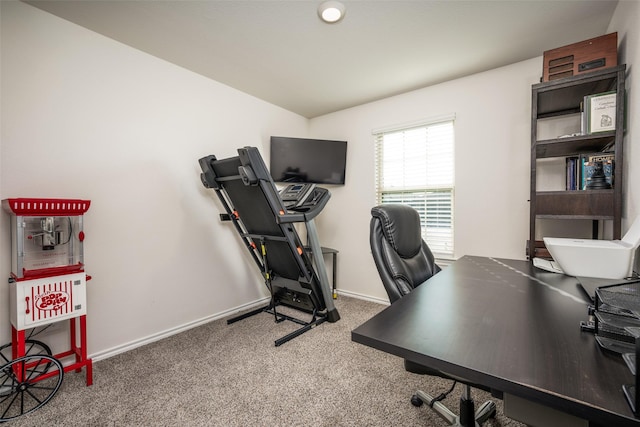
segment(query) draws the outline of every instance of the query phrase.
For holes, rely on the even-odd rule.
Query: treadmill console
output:
[[[286,210],[286,215],[278,217],[280,222],[305,222],[311,220],[321,212],[324,208],[331,196],[330,192],[326,189],[321,187],[317,187],[316,184],[310,184],[296,183],[288,186],[279,192],[280,197]]]
[[[317,184],[307,184],[297,183],[289,185],[280,192],[281,199],[287,209],[300,207],[313,200],[313,194]]]

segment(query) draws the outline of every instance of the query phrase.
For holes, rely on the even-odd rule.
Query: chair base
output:
[[[439,401],[434,402],[431,408],[452,426],[473,427],[479,427],[489,419],[496,417],[496,404],[491,401],[484,402],[474,413],[474,403],[472,399],[463,396],[461,397],[460,406],[461,415],[466,412],[473,414],[473,418],[469,421],[465,421],[463,416],[457,415]],[[413,406],[420,406],[424,403],[432,402],[434,398],[425,392],[418,390],[411,400]],[[468,395],[469,390],[466,391]]]

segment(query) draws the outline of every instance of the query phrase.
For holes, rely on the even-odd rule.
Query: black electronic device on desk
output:
[[[640,387],[640,379],[637,374],[637,368],[640,355],[640,281],[634,278],[617,283],[600,286],[595,289],[594,305],[589,307],[589,321],[581,321],[581,330],[593,332],[598,345],[605,350],[620,354],[635,379],[633,384],[626,384],[622,386],[625,397],[636,417],[640,414],[640,395],[636,392]]]
[[[622,354],[634,351],[634,336],[626,329],[630,327],[640,327],[640,281],[632,279],[601,286],[595,289],[594,304],[589,306],[588,310],[589,320],[580,322],[581,330],[593,332],[597,342],[603,349]]]

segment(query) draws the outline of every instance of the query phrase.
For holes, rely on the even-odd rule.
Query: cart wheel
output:
[[[52,356],[52,352],[49,346],[42,342],[37,340],[31,339],[25,339],[25,356],[32,355],[45,355]],[[0,365],[3,364],[8,363],[13,359],[12,354],[12,345],[13,344],[10,343],[0,346]],[[45,370],[49,369],[51,365],[47,365]]]
[[[4,422],[34,411],[49,402],[58,390],[62,382],[64,373],[62,364],[56,359],[51,356],[42,354],[34,354],[22,357],[0,366],[0,422]]]
[[[25,355],[43,354],[47,355],[52,356],[52,352],[49,346],[42,342],[38,340],[30,339],[25,339]],[[8,343],[0,346],[0,364],[4,364],[9,362],[13,359],[12,354],[12,344]]]

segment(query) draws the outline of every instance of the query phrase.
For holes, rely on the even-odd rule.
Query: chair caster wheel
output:
[[[422,406],[424,402],[416,395],[413,395],[411,398],[411,404],[416,407],[418,407]]]

